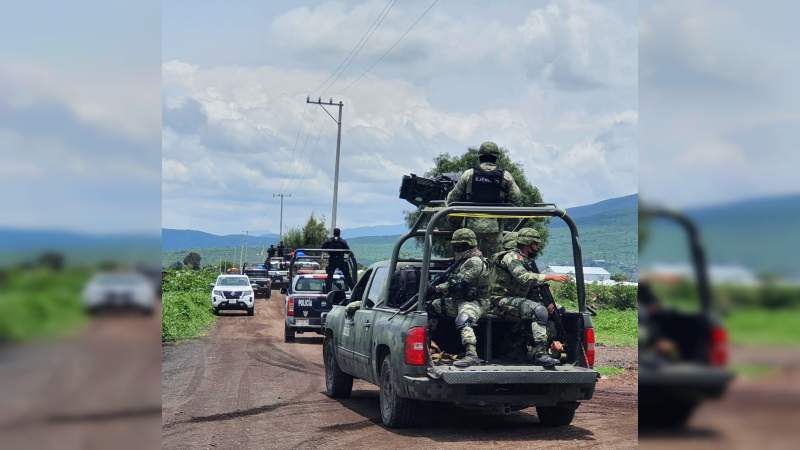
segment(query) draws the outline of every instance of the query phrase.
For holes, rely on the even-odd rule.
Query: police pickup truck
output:
[[[470,204],[453,204],[446,207],[425,207],[416,224],[395,244],[391,260],[372,264],[358,281],[349,301],[361,301],[359,308],[345,306],[348,300],[335,290],[329,294],[328,301],[335,304],[325,319],[323,353],[327,395],[337,398],[349,397],[353,380],[359,378],[380,386],[379,404],[382,423],[389,427],[401,427],[411,424],[429,401],[514,412],[535,405],[541,423],[546,426],[560,426],[570,424],[580,403],[592,398],[599,374],[592,369],[595,356],[595,338],[590,314],[586,307],[581,253],[577,229],[571,218],[553,205],[539,205],[535,207],[481,206]],[[431,342],[450,354],[464,353],[453,321],[429,319],[425,306],[427,282],[420,282],[410,288],[397,280],[414,278],[397,276],[403,271],[414,271],[420,280],[429,280],[433,274],[445,268],[449,260],[434,260],[431,256],[433,236],[447,237],[454,230],[438,229],[433,225],[447,222],[447,217],[505,217],[509,220],[533,217],[560,217],[571,231],[579,311],[560,313],[566,336],[558,336],[567,349],[561,364],[549,369],[512,359],[503,353],[511,325],[491,316],[481,319],[476,329],[479,356],[484,363],[466,368],[458,368],[431,358]],[[425,242],[422,259],[400,258],[402,244],[423,236]],[[429,219],[425,228],[418,228],[426,215]]]
[[[354,254],[349,250],[298,249],[295,255],[299,254],[303,256],[294,256],[289,262],[289,272],[292,281],[287,288],[282,288],[281,293],[286,294],[285,303],[285,323],[284,342],[293,342],[296,334],[307,332],[321,333],[323,323],[331,305],[327,300],[325,289],[327,274],[324,270],[319,270],[321,262],[326,262],[328,254],[332,252],[343,253],[354,280],[357,268],[357,263]],[[332,290],[337,290],[344,299],[349,298],[350,293],[345,283],[343,275],[336,272],[333,277]]]
[[[250,280],[251,286],[256,295],[261,295],[269,298],[271,294],[271,284],[272,282],[268,275],[268,272],[264,264],[248,264],[243,268],[244,275],[247,275]]]
[[[271,281],[272,286],[276,288],[284,288],[288,286],[289,278],[288,262],[283,257],[274,257],[269,259],[268,275]]]

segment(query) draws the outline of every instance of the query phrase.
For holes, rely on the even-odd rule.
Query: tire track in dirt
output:
[[[561,429],[549,429],[541,426],[533,408],[503,416],[493,416],[471,413],[454,407],[436,408],[438,416],[426,425],[399,430],[386,429],[380,425],[377,387],[356,379],[352,398],[337,400],[324,395],[324,367],[320,340],[298,336],[295,343],[283,343],[283,297],[275,292],[269,300],[258,300],[255,317],[222,317],[208,338],[197,343],[205,349],[192,355],[204,355],[206,360],[204,378],[191,393],[183,416],[172,418],[162,426],[164,448],[205,448],[214,446],[228,448],[435,448],[494,447],[581,448],[590,447],[629,448],[636,445],[636,375],[603,379],[598,385],[594,399],[582,405],[572,426]],[[179,378],[198,368],[190,366],[176,372],[173,354],[165,359],[164,386],[169,391],[171,378]]]

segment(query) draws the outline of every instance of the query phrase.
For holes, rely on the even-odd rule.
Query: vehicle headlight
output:
[[[223,296],[223,292],[219,290],[215,290],[214,289],[213,294],[219,296]]]

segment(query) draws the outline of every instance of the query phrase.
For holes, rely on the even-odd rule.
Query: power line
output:
[[[434,0],[396,41],[371,65],[352,82],[346,86],[343,90],[339,91],[339,94],[343,93],[349,89],[364,77],[368,73],[390,53],[412,30],[424,17],[438,2],[440,0]]]
[[[382,23],[392,8],[396,0],[389,0],[377,17],[343,59],[332,72],[328,78],[310,92],[312,95],[318,92],[324,86],[328,85],[328,88],[332,87],[345,70],[361,50],[372,35]]]

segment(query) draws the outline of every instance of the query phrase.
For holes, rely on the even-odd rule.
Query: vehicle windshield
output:
[[[249,286],[249,279],[246,277],[222,277],[217,279],[217,286]]]
[[[294,285],[294,291],[311,292],[322,293],[325,285],[325,278],[299,278]],[[336,288],[342,290],[347,290],[343,278],[336,279],[335,277],[333,283]]]
[[[255,265],[247,266],[245,269],[245,271],[262,271],[266,270],[265,266],[262,264],[253,264]]]

